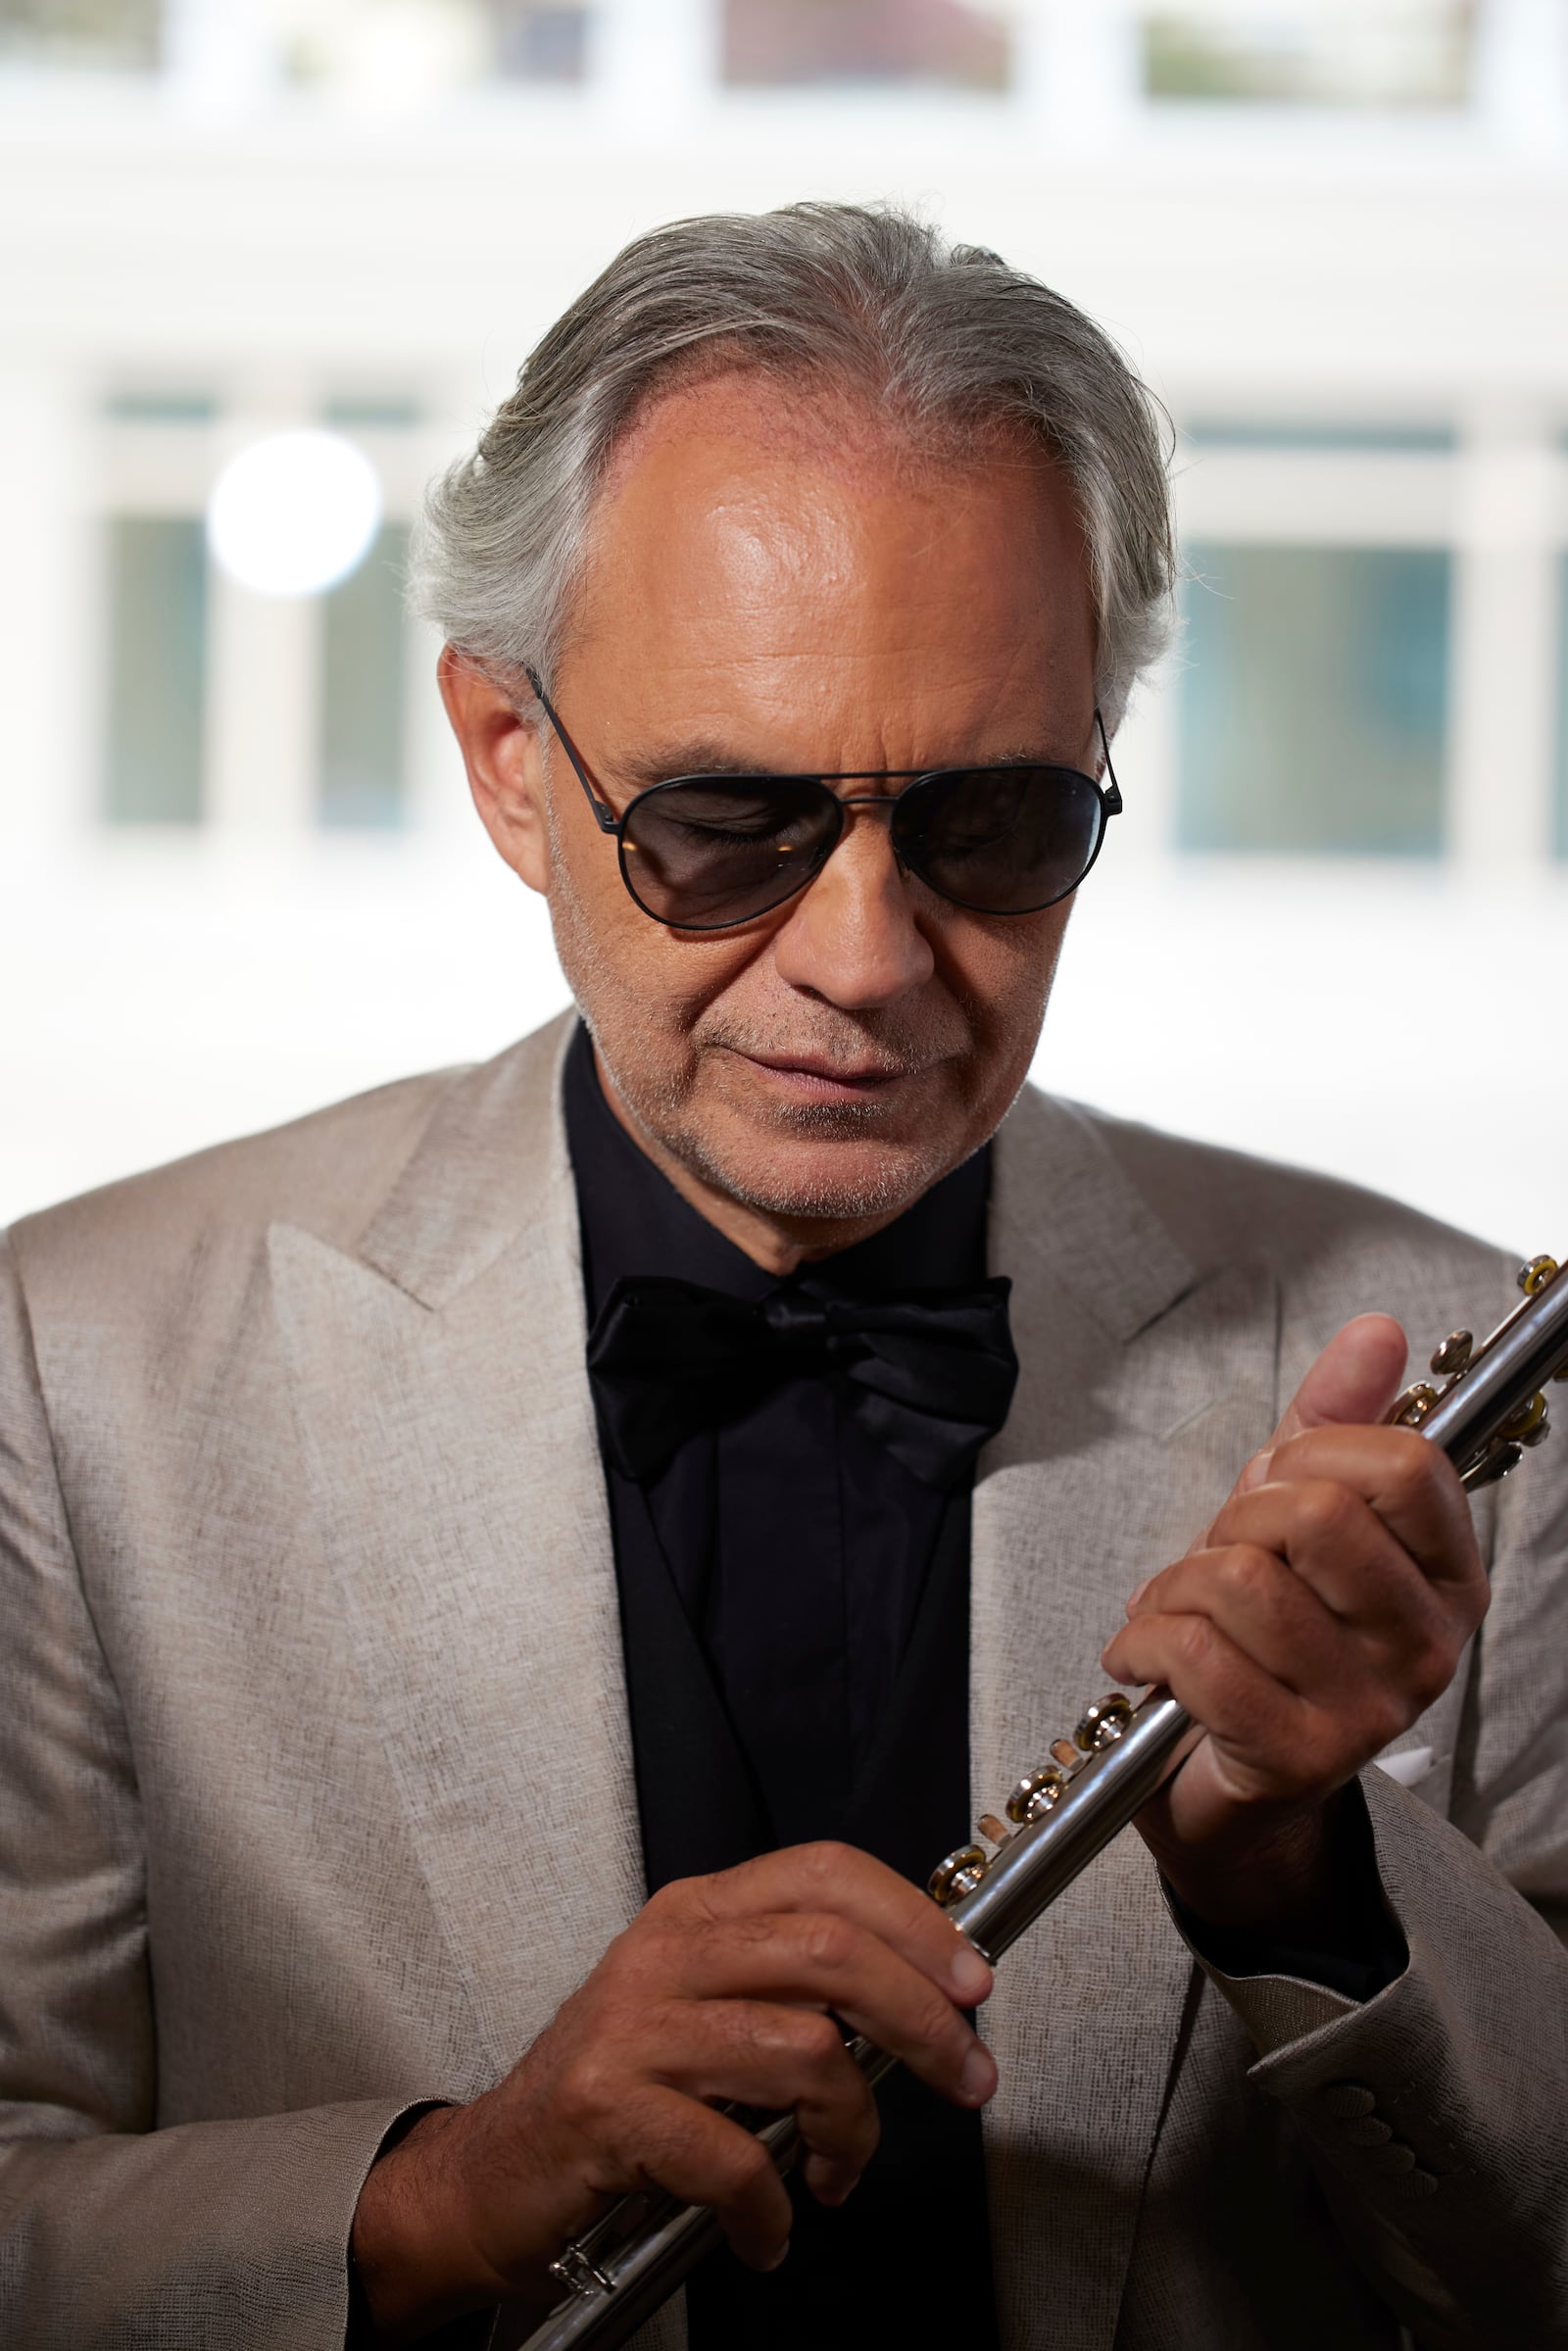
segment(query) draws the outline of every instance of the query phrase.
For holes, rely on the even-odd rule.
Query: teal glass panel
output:
[[[1440,550],[1200,545],[1189,548],[1179,715],[1179,843],[1191,850],[1433,856],[1442,849],[1450,559]]]
[[[107,413],[113,421],[174,426],[202,425],[213,420],[217,413],[217,403],[209,393],[172,390],[122,391],[112,395],[107,404]]]
[[[1568,858],[1568,554],[1559,559],[1557,628],[1558,647],[1557,677],[1556,782],[1554,839],[1554,854],[1560,858]]]
[[[1184,425],[1182,436],[1196,447],[1219,449],[1255,449],[1290,452],[1450,453],[1456,446],[1456,434],[1450,425],[1416,422],[1289,419],[1280,420],[1201,418]]]
[[[318,817],[327,828],[389,828],[401,823],[405,813],[403,716],[406,672],[403,593],[408,542],[407,526],[386,525],[359,568],[323,598],[323,662]]]
[[[195,824],[202,816],[202,746],[206,662],[208,566],[203,526],[196,517],[113,516],[108,523],[109,619],[109,682],[103,813],[114,824]]]
[[[362,430],[385,431],[412,428],[420,420],[415,401],[394,395],[341,395],[328,401],[323,412],[323,420],[328,426],[346,433]]]

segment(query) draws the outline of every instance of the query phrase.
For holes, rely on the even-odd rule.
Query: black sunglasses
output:
[[[1095,864],[1108,819],[1122,808],[1101,712],[1094,713],[1105,756],[1108,788],[1069,766],[1031,762],[932,769],[804,774],[708,774],[673,777],[639,792],[619,818],[602,799],[564,727],[531,669],[525,673],[583,789],[601,830],[616,839],[624,886],[644,913],[668,926],[703,932],[742,924],[776,908],[814,880],[843,835],[846,808],[870,806],[890,812],[892,845],[900,863],[947,901],[976,912],[1008,916],[1038,911],[1071,895]],[[909,779],[898,795],[837,796],[830,784],[857,780],[896,781]]]

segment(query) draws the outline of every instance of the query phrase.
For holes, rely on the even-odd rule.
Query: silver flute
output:
[[[1071,1736],[1053,1742],[1049,1761],[1021,1779],[1004,1803],[1005,1820],[983,1815],[975,1841],[947,1856],[931,1877],[929,1892],[988,1962],[996,1963],[1174,1773],[1204,1733],[1173,1695],[1156,1688],[1137,1705],[1119,1691],[1091,1704]],[[1464,1330],[1446,1337],[1430,1360],[1434,1379],[1408,1387],[1389,1410],[1388,1422],[1413,1427],[1444,1449],[1471,1491],[1505,1476],[1547,1432],[1545,1383],[1568,1378],[1568,1272],[1544,1255],[1520,1269],[1521,1303],[1483,1342]],[[568,2351],[568,2347],[619,2345],[671,2295],[720,2238],[713,2211],[650,2190],[623,2196],[565,2249],[550,2269],[564,2298],[521,2346],[521,2351]],[[786,2173],[799,2152],[799,2133],[793,2115],[762,2117],[729,2106],[723,2110],[753,2128]],[[897,2062],[861,2035],[848,2038],[848,2051],[871,2082],[878,2082]]]

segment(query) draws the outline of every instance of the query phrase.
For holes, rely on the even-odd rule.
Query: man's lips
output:
[[[899,1081],[920,1075],[919,1069],[904,1063],[865,1063],[844,1066],[819,1055],[743,1053],[739,1056],[779,1084],[816,1100],[862,1101],[886,1092]]]

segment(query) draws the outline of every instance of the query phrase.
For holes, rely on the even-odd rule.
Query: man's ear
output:
[[[470,790],[480,816],[501,857],[530,888],[547,895],[551,884],[550,837],[546,813],[544,765],[539,730],[517,712],[510,696],[468,657],[448,643],[439,656],[437,677],[443,703],[464,757]]]

